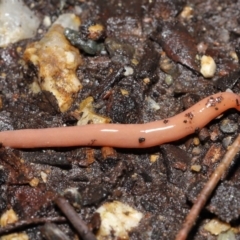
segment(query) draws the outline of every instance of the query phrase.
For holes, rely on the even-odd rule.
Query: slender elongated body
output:
[[[178,140],[188,135],[198,131],[213,119],[228,109],[235,108],[240,112],[240,97],[233,93],[226,92],[222,93],[217,93],[202,100],[183,112],[170,118],[143,124],[96,124],[81,126],[65,127],[41,129],[33,129],[17,130],[0,132],[0,142],[5,146],[15,148],[33,148],[56,147],[83,146],[107,146],[121,148],[145,148],[162,144]]]

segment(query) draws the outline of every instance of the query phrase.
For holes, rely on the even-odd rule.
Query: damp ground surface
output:
[[[91,1],[24,1],[42,20],[47,16],[54,22],[62,13],[77,13],[82,23],[79,29],[80,36],[86,42],[89,38],[89,27],[98,24],[104,27],[102,34],[94,43],[103,48],[90,53],[82,45],[79,50],[84,63],[77,69],[77,75],[84,87],[77,93],[70,109],[63,113],[59,111],[52,96],[45,92],[33,93],[30,86],[38,74],[38,69],[23,61],[23,54],[28,44],[40,40],[49,29],[42,23],[34,39],[23,40],[0,49],[0,130],[70,126],[75,126],[82,113],[75,113],[80,103],[89,96],[93,97],[93,107],[96,114],[110,118],[112,123],[129,124],[145,123],[171,117],[183,111],[209,95],[229,89],[235,93],[240,94],[240,67],[240,1],[197,1],[128,0],[110,1],[95,0]],[[38,149],[13,149],[1,147],[0,152],[0,214],[11,208],[17,213],[19,220],[47,218],[51,219],[62,216],[61,211],[56,207],[54,199],[61,195],[68,200],[93,232],[97,234],[101,221],[95,211],[106,202],[119,201],[142,213],[143,217],[138,226],[128,233],[131,240],[140,239],[174,239],[197,195],[239,132],[240,115],[235,109],[230,109],[196,133],[177,141],[145,149],[113,149],[106,146],[94,148],[78,147]],[[240,177],[240,168],[237,159],[225,178],[218,187],[199,217],[197,224],[192,231],[189,238],[197,240],[219,238],[203,228],[207,222],[215,218],[231,225],[236,239],[240,239],[239,227]],[[204,55],[214,58],[217,67],[213,77],[205,78],[201,73],[200,58]],[[41,223],[21,228],[28,234],[29,239],[41,240],[48,230]],[[76,232],[67,221],[56,225],[72,240]],[[117,239],[114,232],[105,239]]]

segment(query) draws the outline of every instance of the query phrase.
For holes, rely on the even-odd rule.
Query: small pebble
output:
[[[200,71],[201,73],[205,78],[209,78],[213,77],[216,71],[216,64],[213,58],[210,56],[203,55],[201,59],[201,67]]]
[[[45,16],[43,20],[43,25],[46,27],[50,27],[52,23],[51,20],[50,16]]]
[[[239,62],[238,56],[236,52],[235,51],[231,51],[229,54],[230,56],[234,61]]]
[[[232,136],[229,136],[225,137],[222,141],[222,143],[225,149],[226,149],[231,145],[233,141],[233,137]]]
[[[150,162],[152,163],[156,162],[159,158],[159,155],[157,154],[152,154],[150,157]]]
[[[208,46],[205,42],[201,42],[197,45],[198,53],[203,54],[205,53],[208,47]]]
[[[199,138],[195,137],[194,136],[193,143],[196,147],[197,146],[201,143],[200,142]]]
[[[195,156],[200,154],[201,153],[201,149],[198,147],[194,147],[192,151],[192,154]]]
[[[205,142],[210,139],[210,134],[207,128],[202,128],[199,133],[198,136],[200,140],[200,141]]]
[[[173,77],[172,76],[167,74],[165,78],[165,82],[168,86],[172,85],[173,81]]]
[[[221,138],[221,134],[222,134],[220,130],[217,126],[213,126],[211,129],[210,136],[211,141],[216,142],[219,138],[220,136]]]
[[[236,132],[238,128],[238,124],[228,119],[226,119],[222,121],[220,125],[220,130],[224,133],[232,133]]]
[[[230,35],[230,34],[228,30],[223,28],[223,30],[222,28],[218,36],[218,41],[226,43],[229,41]]]
[[[48,175],[44,172],[42,170],[40,174],[43,181],[45,184],[47,181],[47,179]]]
[[[129,76],[133,74],[134,72],[133,68],[128,66],[125,66],[124,69],[125,69],[124,76]]]
[[[37,187],[39,183],[39,179],[38,178],[34,178],[30,180],[32,181],[29,182],[29,185],[33,187]]]
[[[191,170],[194,172],[200,172],[201,168],[201,165],[196,164],[191,166]]]
[[[218,236],[217,240],[236,240],[236,238],[234,232],[231,230],[226,231],[228,232],[223,232],[220,234]]]
[[[71,204],[76,210],[80,210],[82,205],[82,197],[78,189],[79,188],[71,187],[73,188],[68,188],[64,190],[63,195]]]
[[[163,51],[160,61],[160,69],[165,73],[172,76],[172,77],[176,77],[179,74],[178,67],[173,61],[166,56],[164,52]]]
[[[156,111],[160,109],[160,105],[150,97],[147,97],[147,102],[149,107],[152,109]]]

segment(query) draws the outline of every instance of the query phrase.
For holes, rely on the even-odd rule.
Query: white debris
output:
[[[43,25],[48,28],[49,27],[50,27],[52,23],[51,20],[50,16],[45,16],[43,20]]]
[[[60,15],[58,18],[53,24],[59,24],[63,27],[65,28],[69,28],[73,30],[77,31],[81,23],[81,21],[79,17],[74,14],[70,13],[67,13]]]
[[[133,75],[134,71],[132,67],[126,66],[123,68],[125,69],[124,76],[128,76]]]
[[[28,45],[24,53],[24,59],[26,62],[30,62],[37,67],[38,71],[38,83],[42,91],[50,92],[56,99],[56,101],[61,112],[67,111],[71,106],[74,100],[74,96],[82,87],[80,82],[76,75],[76,70],[78,66],[82,64],[82,59],[79,52],[77,48],[73,47],[65,37],[63,31],[64,33],[64,28],[58,24],[54,24],[49,30],[46,34],[39,42],[35,42]],[[52,97],[49,97],[49,101],[52,102]]]
[[[97,239],[99,240],[110,239],[129,239],[128,233],[134,228],[138,226],[139,223],[143,216],[143,214],[142,213],[137,211],[131,207],[118,201],[114,201],[110,203],[106,203],[100,207],[97,211],[100,215],[101,219],[101,225],[99,230],[97,234]]]
[[[156,111],[160,109],[160,105],[150,97],[147,97],[147,102],[150,108]]]
[[[201,67],[200,71],[201,73],[205,78],[209,78],[213,77],[216,71],[216,64],[213,58],[210,56],[203,55],[201,59]]]
[[[22,0],[1,0],[0,3],[0,47],[6,47],[10,43],[14,43],[20,40],[34,37],[39,26],[40,22],[39,18],[24,4]]]
[[[64,35],[64,28],[68,27],[76,31],[80,25],[81,21],[76,15],[68,13],[60,15],[58,19],[55,21],[46,34],[40,41],[28,45],[24,54],[24,60],[31,63],[38,68],[38,83],[42,91],[50,92],[56,99],[57,104],[61,112],[67,111],[71,106],[75,96],[82,86],[76,75],[76,68],[83,63],[81,56],[77,48],[73,47],[69,42]],[[52,97],[48,95],[49,101],[52,102]],[[45,17],[45,21],[48,22],[48,21]]]

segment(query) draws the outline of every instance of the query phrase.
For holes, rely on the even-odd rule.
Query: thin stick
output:
[[[58,197],[55,201],[58,206],[71,223],[75,229],[78,233],[82,240],[96,240],[96,238],[94,234],[89,230],[86,224],[80,217],[76,212],[72,206],[68,203],[68,201],[61,197]]]
[[[238,135],[238,136],[224,156],[222,161],[218,166],[208,181],[205,186],[199,194],[196,201],[192,207],[190,211],[186,217],[182,228],[178,233],[175,239],[176,240],[185,240],[196,221],[202,208],[204,207],[208,199],[212,193],[222,176],[229,167],[232,161],[236,155],[240,150],[240,135]]]
[[[67,221],[65,217],[54,217],[52,218],[36,218],[23,220],[10,224],[6,225],[5,227],[1,227],[0,230],[0,236],[2,236],[6,234],[12,233],[17,231],[22,230],[25,228],[27,228],[33,225],[41,225],[46,223],[49,222],[63,223]]]

